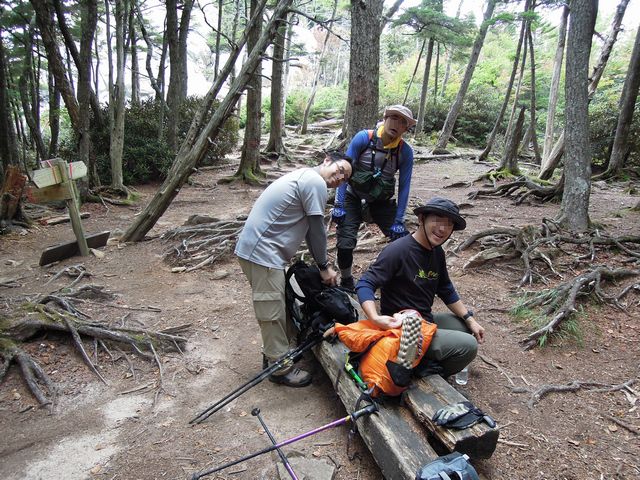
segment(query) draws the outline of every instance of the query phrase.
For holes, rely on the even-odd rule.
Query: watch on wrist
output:
[[[470,318],[474,316],[474,312],[473,311],[469,309],[466,314],[462,316],[462,318],[465,322],[466,321]]]
[[[318,266],[319,270],[323,271],[327,270],[329,265],[328,261],[326,261],[322,263],[317,263],[317,268]]]

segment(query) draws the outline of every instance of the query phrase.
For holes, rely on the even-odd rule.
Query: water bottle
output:
[[[468,368],[466,365],[465,368],[459,372],[455,375],[455,380],[456,384],[461,385],[466,385],[468,382]]]

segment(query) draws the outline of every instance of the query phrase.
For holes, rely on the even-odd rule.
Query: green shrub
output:
[[[308,94],[303,89],[297,89],[288,93],[286,101],[285,122],[286,125],[301,125],[303,120],[304,111],[308,100]]]
[[[123,155],[123,176],[125,185],[140,184],[164,179],[174,159],[174,155],[170,151],[163,132],[162,138],[158,133],[158,123],[160,116],[160,106],[152,100],[146,100],[137,105],[128,105],[125,114],[125,125]],[[211,143],[201,164],[212,164],[234,149],[238,140],[238,117],[231,117],[225,124],[213,143]],[[104,184],[110,184],[111,170],[109,148],[110,137],[108,124],[105,120],[104,128],[98,130],[93,123],[91,133],[100,181]],[[202,100],[195,97],[189,97],[183,102],[178,125],[178,145],[183,141]],[[70,141],[63,146],[68,153],[75,151]],[[102,110],[104,118],[108,119],[108,111],[106,107]],[[206,118],[215,110],[216,103]]]
[[[327,87],[319,88],[315,97],[311,113],[311,117],[313,121],[326,118],[327,114],[330,116],[340,117],[344,117],[347,100],[347,89],[342,86],[331,86]]]

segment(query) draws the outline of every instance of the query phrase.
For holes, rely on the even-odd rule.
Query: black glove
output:
[[[437,425],[455,429],[465,429],[470,427],[481,421],[485,421],[492,429],[496,426],[496,422],[488,415],[476,407],[470,402],[466,401],[451,405],[446,406],[436,411],[432,419]]]

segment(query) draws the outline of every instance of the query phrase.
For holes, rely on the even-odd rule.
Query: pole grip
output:
[[[353,412],[350,416],[352,420],[354,422],[359,418],[365,415],[368,415],[374,413],[378,411],[378,407],[376,403],[372,403],[363,408]]]

